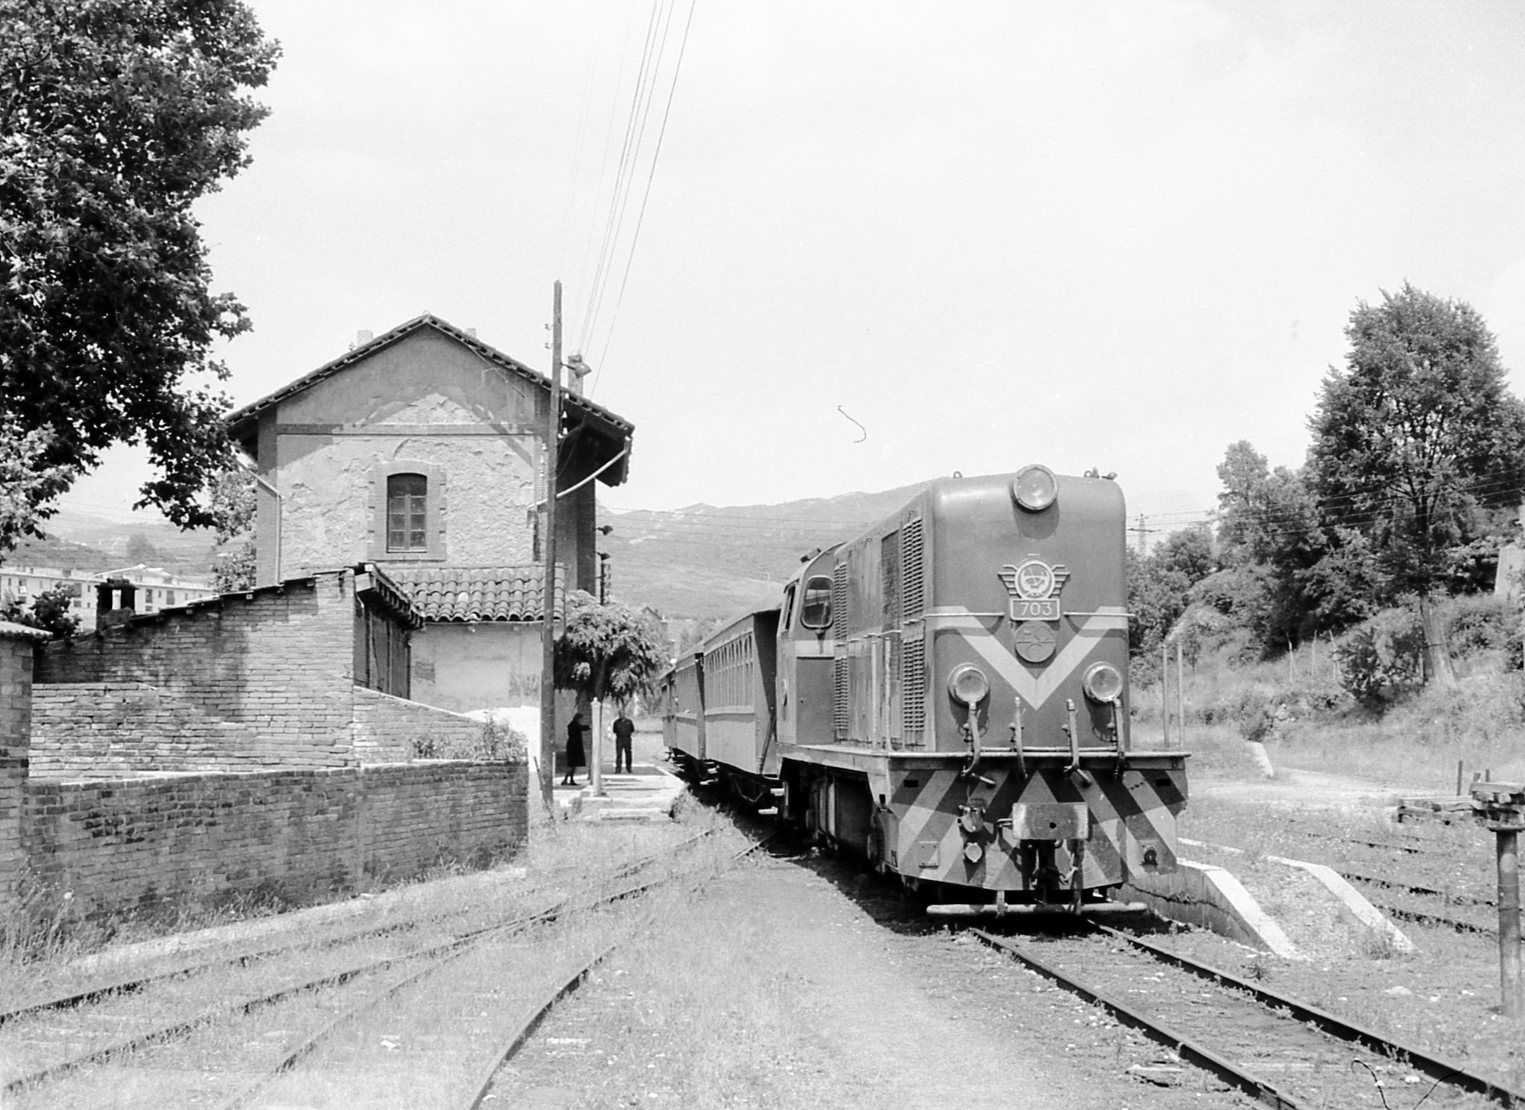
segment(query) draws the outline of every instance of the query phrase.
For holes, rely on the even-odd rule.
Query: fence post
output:
[[[1161,648],[1161,687],[1162,709],[1162,746],[1167,749],[1170,747],[1170,730],[1169,723],[1170,709],[1168,675],[1168,644],[1162,641]]]
[[[1176,687],[1177,721],[1180,746],[1184,749],[1186,744],[1184,705],[1184,676],[1183,651],[1181,641],[1176,642]]]

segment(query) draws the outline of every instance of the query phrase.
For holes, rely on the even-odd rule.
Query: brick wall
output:
[[[34,641],[47,638],[47,633],[0,621],[0,899],[13,892],[26,860],[23,838],[23,816],[25,792],[29,771],[30,726],[32,698]]]
[[[334,571],[245,594],[226,595],[217,603],[46,646],[37,652],[36,682],[42,703],[57,711],[71,692],[41,690],[45,686],[97,684],[103,703],[88,713],[84,732],[73,735],[64,716],[49,712],[34,734],[34,747],[93,751],[99,746],[101,726],[129,699],[166,729],[166,744],[183,728],[189,729],[185,744],[163,769],[231,768],[272,764],[313,769],[354,765],[351,737],[354,691],[352,676],[355,624],[352,571]],[[130,765],[132,749],[148,752],[147,721],[142,735],[125,739],[120,758]],[[214,751],[217,738],[242,750]],[[81,689],[74,691],[73,711],[82,709]],[[124,686],[138,686],[137,694],[126,693]]]
[[[437,861],[471,861],[517,848],[527,835],[527,778],[524,764],[439,762],[388,767],[198,775],[82,783],[34,780],[27,785],[22,821],[24,842],[35,878],[58,893],[69,892],[74,914],[89,918],[127,909],[206,908],[239,893],[275,896],[298,905],[365,888],[374,882],[409,877]]]
[[[353,742],[356,755],[362,763],[404,762],[417,755],[461,756],[476,753],[484,738],[484,723],[461,714],[357,687],[354,692],[354,719]]]
[[[408,877],[444,859],[481,863],[483,857],[523,843],[527,835],[528,776],[526,763],[466,763],[450,761],[434,761],[421,763],[363,768],[365,807],[362,817],[362,869],[367,880],[384,881]]]
[[[282,766],[291,752],[291,745],[281,737],[263,735],[258,721],[228,720],[194,697],[142,683],[42,683],[33,688],[31,775],[37,777],[98,778],[152,772],[248,771]],[[310,753],[301,750],[304,763]]]

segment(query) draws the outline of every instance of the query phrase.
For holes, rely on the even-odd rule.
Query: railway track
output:
[[[1393,1107],[1389,1093],[1398,1087],[1418,1091],[1409,1104],[1434,1087],[1431,1097],[1468,1095],[1502,1106],[1525,1104],[1525,1095],[1449,1061],[1391,1041],[1371,1030],[1167,950],[1151,942],[1103,925],[1084,934],[1020,941],[976,929],[973,936],[1109,1012],[1258,1101],[1274,1107]]]
[[[322,1050],[342,1059],[331,1047],[368,1021],[399,1025],[396,1015],[421,997],[458,999],[467,1006],[486,1005],[494,993],[500,1013],[526,1001],[501,997],[504,980],[534,992],[545,979],[545,961],[536,959],[554,925],[575,909],[580,920],[690,874],[682,869],[649,881],[627,881],[649,867],[678,859],[709,832],[611,870],[586,885],[604,885],[604,892],[565,898],[505,921],[465,923],[459,916],[424,916],[411,923],[350,932],[343,946],[314,953],[310,941],[294,941],[158,970],[147,976],[106,981],[9,1009],[0,1033],[0,1056],[11,1070],[0,1088],[0,1102],[8,1107],[98,1104],[103,1084],[116,1097],[135,1084],[166,1089],[166,1075],[184,1075],[171,1089],[195,1093],[197,1105],[245,1106],[280,1098],[280,1086]],[[476,1043],[453,1052],[435,1051],[431,1066],[450,1065],[456,1079],[488,1048]],[[355,1076],[350,1073],[336,1092],[332,1105],[385,1104],[383,1100],[353,1100]],[[498,1043],[492,1031],[502,1020],[459,1022],[456,1030],[487,1031],[489,1046]],[[600,954],[549,993],[554,998],[575,987]],[[220,1026],[219,1048],[197,1047],[199,1032]],[[436,931],[444,920],[454,927],[443,936],[421,940],[419,924]],[[281,956],[299,949],[301,972],[281,967]],[[381,1052],[401,1058],[396,1038],[381,1037]],[[440,1050],[447,1029],[420,1038]],[[393,1070],[394,1088],[407,1090],[407,1073]],[[311,1076],[304,1076],[303,1105],[312,1105]],[[442,1020],[451,1007],[432,1004],[426,1008]],[[221,996],[214,1004],[205,1003],[211,980]],[[227,1034],[229,1021],[250,1032],[242,1037]],[[409,1094],[396,1105],[428,1105]],[[440,1105],[474,1105],[452,1096]]]

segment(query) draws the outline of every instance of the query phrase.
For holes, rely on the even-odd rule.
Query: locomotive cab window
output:
[[[800,622],[804,627],[817,630],[828,628],[832,622],[832,607],[831,603],[832,581],[830,577],[817,575],[810,578],[805,582],[800,618]]]
[[[796,592],[796,586],[792,583],[786,587],[781,609],[782,617],[782,631],[786,633],[792,629]]]

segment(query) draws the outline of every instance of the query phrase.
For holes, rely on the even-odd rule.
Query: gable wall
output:
[[[531,562],[533,537],[530,514],[537,497],[544,401],[537,387],[488,364],[450,338],[425,328],[267,410],[261,417],[259,457],[262,476],[281,491],[280,504],[267,490],[262,498],[258,576],[261,583],[295,576],[315,568],[371,560],[383,565],[487,566]],[[422,558],[386,553],[383,517],[386,473],[414,469],[430,477],[430,506],[439,508],[428,555]],[[276,542],[274,517],[279,507],[280,535]]]

